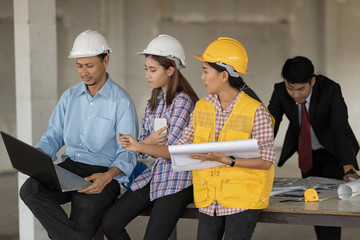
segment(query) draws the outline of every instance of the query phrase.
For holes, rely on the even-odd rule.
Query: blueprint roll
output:
[[[343,200],[349,199],[359,195],[360,193],[360,179],[352,181],[340,185],[337,190],[338,195],[339,195],[338,197]]]
[[[258,147],[256,139],[248,139],[244,140],[240,140],[217,142],[211,142],[191,144],[177,145],[173,145],[169,146],[169,151],[171,156],[172,166],[172,170],[176,172],[181,171],[186,171],[203,169],[208,168],[217,167],[225,164],[215,161],[205,161],[203,162],[199,160],[190,158],[190,154],[195,153],[204,153],[213,152],[222,153],[227,156],[233,156],[239,158],[253,158],[260,157],[260,153]]]

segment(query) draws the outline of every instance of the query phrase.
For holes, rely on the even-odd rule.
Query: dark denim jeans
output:
[[[125,229],[126,226],[138,215],[151,206],[152,206],[152,210],[144,237],[145,240],[165,240],[169,238],[181,214],[187,205],[189,203],[193,201],[193,187],[191,186],[179,192],[150,201],[150,196],[149,194],[150,188],[149,184],[142,188],[133,192],[131,189],[127,190],[113,206],[109,210],[105,215],[102,222],[102,228],[108,240],[129,240],[130,238]]]
[[[225,232],[224,240],[250,240],[255,228],[261,212],[261,210],[248,210],[243,212],[235,214],[224,216],[210,216],[199,212],[199,222],[197,236],[197,240],[221,240]]]
[[[33,213],[46,230],[50,238],[55,240],[72,239],[76,240],[91,239],[94,235],[101,224],[101,220],[106,211],[110,208],[120,193],[120,187],[118,182],[114,180],[108,184],[100,194],[83,194],[76,191],[67,192],[63,193],[49,188],[45,186],[33,178],[29,178],[22,186],[20,190],[20,197]],[[79,163],[69,160],[59,164],[64,168],[82,177],[89,176],[94,173],[104,172],[108,170],[106,167],[96,166]],[[69,217],[60,205],[71,201],[71,212]]]
[[[313,166],[311,170],[306,174],[302,173],[302,177],[305,178],[312,176],[321,177],[331,178],[336,179],[343,180],[344,172],[342,166],[339,165],[339,159],[338,159],[325,149],[321,149],[313,151]],[[314,226],[317,237],[318,240],[341,240],[341,227],[323,226]]]

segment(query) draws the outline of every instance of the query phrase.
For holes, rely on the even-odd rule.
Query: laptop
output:
[[[50,156],[46,154],[10,135],[1,131],[0,131],[6,148],[13,167],[23,173],[36,179],[40,182],[49,187],[62,192],[73,191],[85,188],[91,184],[91,182],[86,181],[81,177],[53,163],[53,162]]]

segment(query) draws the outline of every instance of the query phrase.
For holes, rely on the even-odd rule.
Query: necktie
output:
[[[305,105],[305,101],[303,104],[302,102],[301,119],[301,125],[299,135],[298,146],[299,162],[299,166],[302,171],[304,174],[308,172],[312,167],[312,150],[311,143],[310,124]]]

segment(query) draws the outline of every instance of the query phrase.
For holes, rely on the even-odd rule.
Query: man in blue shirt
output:
[[[138,123],[136,111],[132,100],[125,90],[112,81],[106,70],[109,63],[109,54],[111,50],[103,36],[96,31],[86,30],[77,37],[68,58],[75,58],[78,73],[83,81],[64,92],[56,106],[49,121],[48,129],[36,146],[40,150],[51,156],[55,162],[56,154],[62,146],[66,145],[66,150],[62,157],[60,166],[92,182],[91,185],[81,190],[62,193],[46,187],[33,178],[29,178],[22,186],[20,192],[20,197],[42,224],[52,239],[91,239],[99,228],[103,214],[113,203],[120,193],[119,183],[127,182],[136,164],[136,155],[123,149],[117,138],[117,133],[127,133],[136,138],[138,134]],[[60,205],[71,201],[71,212],[69,218]]]

